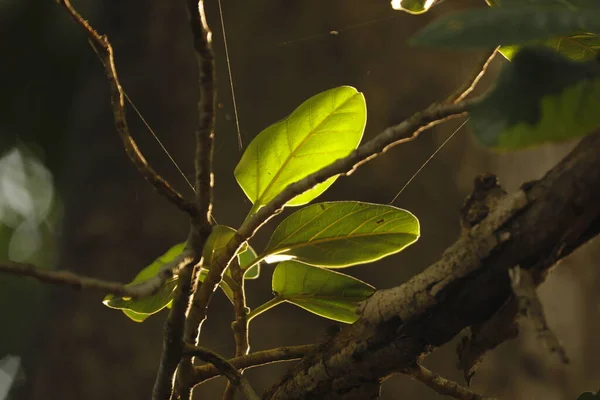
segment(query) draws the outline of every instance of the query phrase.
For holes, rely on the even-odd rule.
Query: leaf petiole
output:
[[[261,305],[250,311],[251,312],[247,315],[247,319],[248,323],[255,317],[265,312],[281,303],[285,301],[285,300],[279,297],[274,297],[274,298]]]

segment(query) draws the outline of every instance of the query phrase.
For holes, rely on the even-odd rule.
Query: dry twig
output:
[[[564,348],[559,341],[547,323],[542,303],[537,295],[536,288],[536,284],[532,275],[529,271],[523,270],[518,266],[508,271],[511,282],[511,286],[518,302],[518,310],[520,314],[527,317],[533,325],[540,340],[548,349],[552,353],[556,353],[561,362],[565,364],[569,364],[569,359]]]
[[[56,271],[39,268],[31,264],[8,261],[4,261],[0,262],[0,272],[14,275],[31,277],[45,283],[69,286],[79,289],[91,289],[100,291],[106,294],[112,294],[118,296],[136,298],[152,295],[158,291],[166,280],[178,274],[182,265],[189,261],[184,253],[171,262],[164,265],[156,276],[142,283],[133,285],[126,285],[116,282],[105,281],[94,278],[77,275],[69,271],[62,270]]]
[[[165,197],[178,208],[192,216],[196,215],[196,209],[163,178],[151,167],[141,152],[130,133],[125,114],[125,97],[116,71],[113,48],[107,37],[98,33],[72,6],[70,0],[56,0],[59,4],[63,6],[75,21],[86,31],[90,44],[100,57],[110,86],[113,116],[116,128],[120,135],[126,152],[132,162],[144,178],[152,184],[156,191]]]
[[[298,346],[283,347],[252,353],[232,359],[227,361],[237,370],[252,368],[278,362],[283,362],[296,360],[306,355],[314,350],[318,346],[314,345],[302,345]],[[194,372],[194,381],[196,385],[219,376],[221,373],[217,368],[212,365],[207,364],[195,367]]]
[[[446,395],[461,400],[494,400],[493,398],[480,395],[464,387],[453,381],[444,378],[424,367],[417,363],[414,367],[404,372],[410,377],[423,383],[441,395]]]
[[[471,94],[479,82],[483,77],[487,71],[488,68],[497,53],[499,48],[495,48],[491,53],[486,55],[475,67],[466,82],[445,100],[445,103],[455,104],[462,101]]]
[[[244,270],[234,262],[230,267],[233,284],[232,288],[233,292],[233,300],[234,304],[235,320],[232,324],[236,346],[235,357],[240,357],[248,354],[250,348],[248,332],[248,320],[244,284]],[[229,381],[226,386],[223,396],[223,400],[230,400],[234,398],[236,387]],[[243,369],[240,369],[240,373],[243,373]]]

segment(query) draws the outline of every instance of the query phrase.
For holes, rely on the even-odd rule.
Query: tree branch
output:
[[[196,346],[186,346],[186,354],[190,356],[194,356],[212,364],[215,368],[219,370],[221,374],[225,375],[231,384],[241,389],[240,390],[248,400],[260,400],[260,398],[253,389],[249,383],[238,370],[225,359],[219,355],[207,349]]]
[[[151,167],[139,149],[129,130],[125,114],[124,94],[117,73],[114,60],[114,55],[112,46],[105,35],[100,35],[72,6],[70,0],[56,0],[86,32],[90,43],[101,59],[110,86],[112,110],[116,128],[120,135],[127,155],[144,178],[151,183],[157,192],[166,198],[178,208],[191,216],[196,216],[196,209],[163,178]]]
[[[281,347],[274,349],[252,353],[228,360],[233,367],[239,370],[252,368],[278,362],[292,361],[300,358],[306,355],[315,349],[317,345],[302,345],[298,346]],[[193,378],[196,385],[217,377],[222,374],[215,366],[206,364],[194,368],[194,374]]]
[[[194,47],[198,66],[200,95],[198,106],[199,118],[196,133],[196,155],[195,159],[196,177],[195,183],[196,189],[196,206],[199,212],[199,217],[192,221],[191,241],[193,247],[199,250],[203,248],[204,243],[210,234],[211,230],[210,216],[212,207],[212,165],[216,96],[214,88],[215,75],[214,70],[214,57],[212,49],[212,34],[206,20],[203,0],[186,0],[190,25],[193,37]],[[207,292],[213,293],[221,278],[223,272],[212,267],[200,288],[194,289],[194,293],[185,327],[185,340],[189,343],[196,343],[199,335],[200,327],[205,317],[200,297],[206,298]],[[205,296],[199,296],[202,291]]]
[[[461,400],[496,400],[490,397],[484,397],[462,386],[457,383],[444,378],[424,367],[419,364],[417,364],[403,373],[406,374],[412,378],[423,383],[441,395],[446,395]]]
[[[69,271],[56,271],[39,268],[31,264],[8,261],[0,261],[0,272],[8,274],[29,277],[33,278],[44,283],[54,284],[68,286],[78,289],[88,289],[100,291],[106,294],[112,294],[118,296],[136,298],[148,296],[154,294],[161,288],[165,281],[178,274],[182,266],[188,259],[186,254],[182,254],[174,260],[164,265],[158,273],[154,277],[139,284],[127,285],[116,282],[105,281],[94,278],[77,275]]]
[[[447,103],[454,104],[462,101],[471,94],[479,82],[483,77],[498,51],[499,47],[496,47],[491,53],[486,55],[476,66],[464,84],[460,87],[444,101]]]
[[[214,58],[211,45],[211,33],[206,20],[203,0],[186,0],[190,26],[192,32],[199,73],[198,79],[199,83],[198,121],[195,136],[196,140],[195,165],[196,213],[191,217],[188,245],[199,262],[193,266],[193,270],[187,271],[180,280],[173,307],[166,322],[162,361],[155,385],[155,399],[166,399],[172,396],[183,399],[190,399],[193,385],[190,377],[193,371],[192,358],[183,356],[183,343],[197,344],[201,325],[205,317],[205,307],[196,305],[208,300],[197,299],[200,292],[209,300],[217,286],[212,283],[219,282],[223,272],[212,268],[200,287],[198,279],[204,246],[212,230],[211,218],[213,189],[212,160],[213,155],[216,94],[214,87]],[[171,385],[175,382],[174,393]],[[176,369],[178,373],[173,380]]]
[[[186,265],[182,270],[179,276],[178,284],[174,294],[171,308],[163,329],[163,349],[157,374],[153,389],[152,400],[167,400],[172,397],[174,376],[183,355],[184,345],[183,339],[186,316],[186,312],[189,306],[189,298],[192,291],[192,275],[198,260],[193,258],[193,261]]]
[[[235,357],[240,357],[248,354],[250,349],[248,331],[248,310],[246,306],[244,283],[244,271],[238,264],[234,263],[230,266],[231,270],[231,275],[234,285],[232,286],[234,307],[235,316],[235,320],[232,324],[236,346]],[[223,400],[230,400],[234,398],[236,387],[228,381],[223,396]],[[240,373],[243,374],[243,369],[240,369]]]
[[[481,200],[482,219],[464,230],[457,242],[446,250],[440,260],[402,285],[392,289],[378,291],[360,307],[360,320],[320,345],[318,350],[305,357],[298,366],[265,394],[264,399],[285,399],[320,398],[326,394],[328,399],[348,399],[345,394],[358,386],[378,382],[393,372],[409,368],[424,356],[451,339],[466,327],[481,325],[495,314],[513,294],[507,271],[517,265],[531,273],[538,285],[552,266],[600,232],[600,133],[586,138],[566,157],[540,180],[526,185],[513,195],[501,196],[496,188]]]
[[[570,362],[565,350],[557,338],[548,325],[541,301],[537,296],[536,287],[533,276],[528,271],[523,270],[518,266],[513,269],[509,270],[511,285],[519,306],[518,310],[520,314],[527,317],[532,323],[535,329],[539,339],[547,348],[552,353],[556,353],[562,363],[567,364]]]

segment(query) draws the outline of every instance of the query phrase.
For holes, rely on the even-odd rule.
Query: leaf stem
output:
[[[247,316],[248,323],[255,317],[265,312],[281,303],[283,303],[285,300],[279,297],[274,297],[274,298],[261,305],[254,309],[250,311]]]

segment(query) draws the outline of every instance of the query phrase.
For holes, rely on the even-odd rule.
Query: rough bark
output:
[[[488,194],[481,197],[479,216],[482,220],[464,228],[459,240],[444,253],[440,260],[401,286],[378,292],[362,305],[360,320],[323,343],[291,372],[265,394],[265,399],[352,399],[367,386],[371,392],[390,374],[408,369],[430,352],[447,342],[467,327],[482,325],[500,309],[512,296],[508,270],[518,265],[532,273],[538,285],[558,262],[600,232],[600,134],[586,139],[541,179],[524,185],[517,193],[507,196],[494,188],[484,188]],[[473,207],[464,207],[463,220],[467,220]]]

